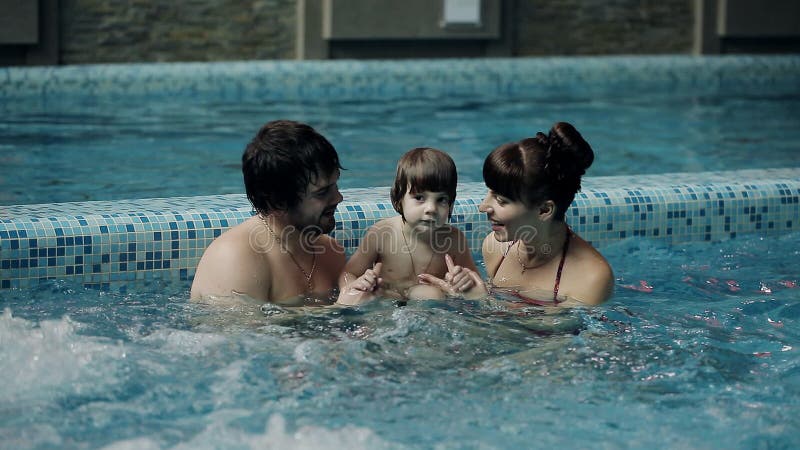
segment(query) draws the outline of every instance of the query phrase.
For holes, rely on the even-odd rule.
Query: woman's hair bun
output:
[[[546,138],[548,145],[548,149],[547,160],[554,159],[562,170],[571,166],[578,173],[574,174],[581,177],[593,163],[594,153],[591,147],[583,138],[572,124],[565,122],[558,122],[553,125]],[[540,134],[544,137],[543,133],[537,133],[537,140]]]

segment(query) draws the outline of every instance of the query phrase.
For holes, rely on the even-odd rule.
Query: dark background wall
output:
[[[435,0],[341,0],[0,0],[0,66],[132,62],[247,60],[344,57],[365,58],[375,57],[518,56],[687,53],[703,54],[745,52],[768,53],[800,52],[800,0],[559,0],[483,0],[484,28],[452,28],[442,34],[437,14],[443,4]],[[330,25],[330,17],[352,16],[359,9],[353,30],[365,30],[378,23],[412,33],[398,37],[382,28],[374,35],[354,37],[340,30],[323,38],[322,29]],[[323,27],[322,11],[334,11]],[[432,27],[440,33],[414,31]],[[333,5],[331,10],[323,9],[322,4]],[[493,33],[480,35],[493,26]]]
[[[514,52],[518,55],[570,55],[688,53],[692,50],[694,17],[693,0],[520,0],[515,3]]]
[[[295,57],[296,17],[296,0],[61,0],[60,5],[60,63],[67,64],[111,62],[196,61],[270,59],[291,59]],[[515,0],[513,8],[513,55],[563,55],[639,53],[687,53],[691,52],[693,19],[692,0]]]
[[[208,61],[294,58],[296,7],[296,0],[60,0],[60,63],[67,64],[106,62]]]

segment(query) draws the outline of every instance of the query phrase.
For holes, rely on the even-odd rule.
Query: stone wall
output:
[[[60,4],[61,52],[61,64],[107,62],[208,61],[294,58],[296,0],[62,0]]]
[[[515,6],[514,53],[520,55],[574,55],[629,54],[690,53],[692,49],[694,20],[693,0],[517,0]]]
[[[121,62],[252,60],[257,59],[291,59],[295,57],[296,0],[60,0],[60,59],[62,64]],[[687,53],[691,52],[693,20],[692,0],[514,0],[514,54],[520,56],[541,55]]]

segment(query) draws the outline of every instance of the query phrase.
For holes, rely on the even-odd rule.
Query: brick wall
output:
[[[689,53],[692,49],[694,18],[692,0],[517,0],[515,6],[515,53],[521,55],[575,55]]]
[[[296,0],[62,0],[60,4],[61,62],[65,64],[116,62],[202,61],[271,59],[291,59],[295,57]],[[693,20],[692,0],[514,0],[514,53],[521,56],[536,55],[687,53],[691,52]]]
[[[61,63],[68,64],[103,62],[210,61],[227,60],[282,59],[294,57],[296,0],[61,0]]]

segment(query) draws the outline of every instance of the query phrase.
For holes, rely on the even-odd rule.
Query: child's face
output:
[[[402,208],[404,217],[409,226],[419,232],[430,230],[441,227],[447,224],[450,212],[450,200],[448,194],[444,192],[435,192],[429,191],[413,192],[407,191],[402,200]]]

